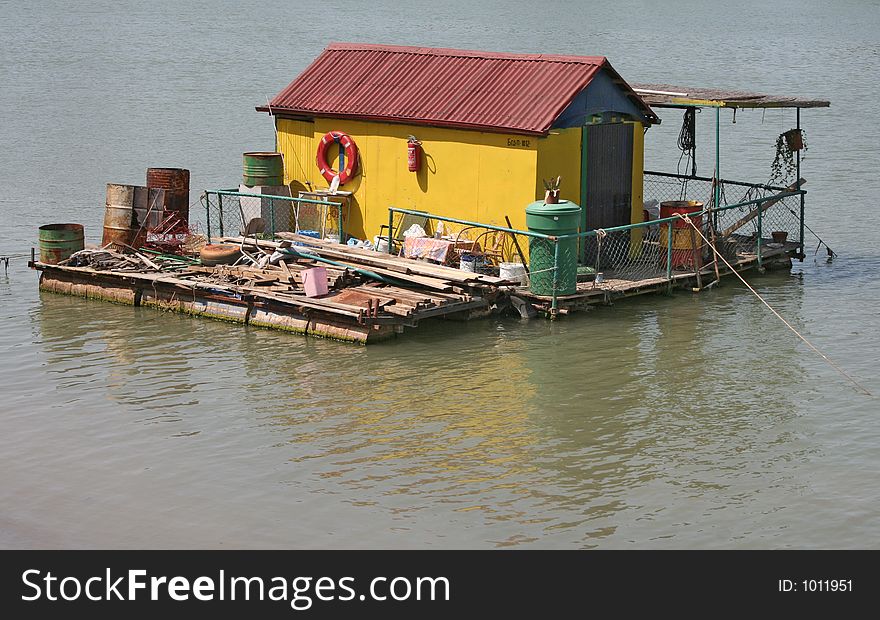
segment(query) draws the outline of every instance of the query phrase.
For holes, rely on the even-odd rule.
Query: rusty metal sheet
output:
[[[313,63],[266,106],[257,109],[279,112],[413,123],[492,131],[546,135],[555,120],[601,69],[608,71],[616,81],[653,118],[657,117],[619,77],[604,57],[497,53],[414,47],[334,43],[327,47]]]

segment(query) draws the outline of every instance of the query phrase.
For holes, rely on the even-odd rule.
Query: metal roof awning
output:
[[[683,87],[665,84],[631,84],[633,90],[651,107],[719,107],[742,108],[808,108],[829,107],[831,102],[824,100],[796,98],[792,96],[770,95],[743,91],[719,89]]]
[[[256,109],[274,114],[309,117],[318,116],[450,127],[473,130],[546,135],[560,117],[585,90],[593,85],[595,78],[609,77],[608,90],[626,98],[647,125],[659,122],[658,117],[617,73],[604,56],[568,56],[508,53],[350,43],[332,43],[306,69],[268,103]]]

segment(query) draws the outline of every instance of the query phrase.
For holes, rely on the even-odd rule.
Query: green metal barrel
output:
[[[576,293],[577,275],[577,238],[567,239],[555,243],[546,239],[529,238],[529,255],[531,279],[530,289],[535,295],[552,296],[554,291],[554,276],[556,276],[556,295],[568,295]],[[526,224],[529,231],[547,235],[558,236],[577,233],[580,220],[581,207],[569,201],[562,200],[557,204],[548,204],[543,201],[532,202],[526,209]],[[554,274],[555,244],[559,244],[559,258],[558,273]]]
[[[249,187],[260,186],[280,186],[284,184],[284,178],[283,161],[281,153],[273,152],[245,152],[243,156],[243,184]]]
[[[84,227],[80,224],[50,224],[39,227],[40,262],[47,264],[56,264],[68,258],[75,252],[84,249]]]

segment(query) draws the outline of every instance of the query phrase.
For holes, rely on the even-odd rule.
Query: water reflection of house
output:
[[[417,208],[437,215],[502,225],[507,215],[515,228],[525,228],[524,206],[545,194],[541,179],[562,176],[563,197],[580,204],[604,205],[583,214],[582,230],[642,222],[643,129],[660,120],[603,57],[514,54],[363,44],[332,44],[304,71],[266,105],[257,109],[274,114],[277,131],[277,149],[285,155],[285,183],[297,182],[315,188],[327,188],[328,182],[315,162],[322,138],[332,131],[343,132],[352,138],[358,149],[357,167],[340,189],[352,192],[353,207],[345,230],[362,238],[375,235],[388,220],[388,207]],[[423,160],[416,173],[409,170],[407,149],[410,135],[421,141]],[[327,161],[335,171],[352,167],[342,147],[327,149]]]

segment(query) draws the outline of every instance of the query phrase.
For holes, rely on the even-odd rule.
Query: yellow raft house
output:
[[[829,106],[827,101],[657,84],[629,85],[604,57],[519,54],[334,42],[297,77],[258,111],[273,116],[276,138],[275,151],[245,153],[243,182],[233,188],[202,193],[208,246],[183,243],[177,253],[155,243],[168,230],[155,215],[134,208],[129,242],[110,243],[60,261],[37,260],[42,289],[168,309],[307,334],[365,343],[387,338],[430,318],[467,319],[503,312],[554,318],[635,294],[707,289],[734,272],[788,267],[805,257],[805,193],[799,167],[804,143],[800,109]],[[720,176],[721,117],[724,108],[795,108],[796,125],[778,137],[774,185],[727,180]],[[692,166],[689,174],[644,171],[644,142],[660,119],[654,108],[683,116],[675,160]],[[714,108],[715,169],[712,177],[696,176],[696,111]]]

